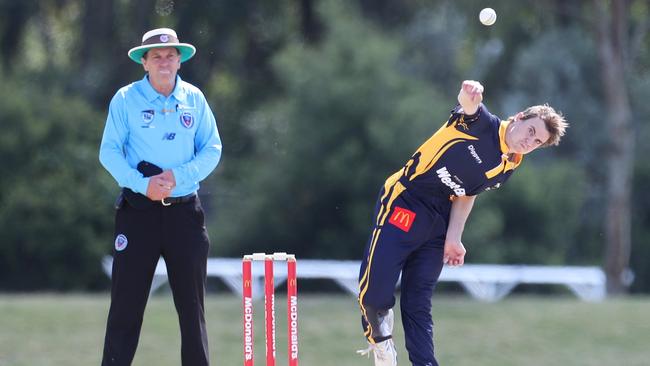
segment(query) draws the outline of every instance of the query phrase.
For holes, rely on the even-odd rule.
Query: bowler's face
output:
[[[154,48],[148,51],[142,61],[144,68],[149,74],[149,75],[155,79],[175,79],[177,72],[180,68],[180,56],[178,50],[174,47],[166,47],[162,48]]]
[[[547,130],[544,121],[538,117],[530,118],[526,120],[522,120],[517,117],[508,127],[506,134],[506,143],[508,146],[510,153],[527,154],[540,147],[550,138],[550,134]]]

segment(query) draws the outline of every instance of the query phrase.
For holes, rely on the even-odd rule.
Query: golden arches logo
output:
[[[245,280],[244,283],[244,287],[251,287],[252,282],[250,281],[252,280]]]
[[[395,207],[395,209],[392,215],[389,220],[389,222],[405,232],[409,231],[416,217],[416,213],[407,209],[399,207]]]
[[[410,214],[404,211],[397,211],[393,217],[394,221],[398,222],[402,225],[406,226],[410,226],[411,219]]]

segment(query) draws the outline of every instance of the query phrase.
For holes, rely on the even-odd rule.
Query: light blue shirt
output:
[[[196,192],[199,188],[199,182],[206,178],[216,167],[221,157],[222,146],[214,116],[202,92],[194,86],[183,81],[177,76],[174,91],[167,97],[155,91],[146,76],[142,79],[119,89],[111,101],[99,153],[100,162],[115,179],[118,185],[146,195],[149,179],[144,177],[136,168],[139,162],[144,160],[154,164],[165,170],[172,169],[177,185],[170,194],[175,198]]]

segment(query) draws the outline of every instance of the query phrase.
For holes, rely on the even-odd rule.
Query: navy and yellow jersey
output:
[[[390,188],[398,181],[411,193],[426,201],[432,199],[438,202],[442,198],[453,196],[475,195],[490,189],[497,188],[505,182],[522,161],[523,155],[515,154],[508,159],[505,132],[509,121],[502,121],[496,116],[490,113],[482,103],[474,115],[468,116],[459,111],[461,106],[456,106],[447,122],[416,151],[403,168],[387,179],[385,187]]]

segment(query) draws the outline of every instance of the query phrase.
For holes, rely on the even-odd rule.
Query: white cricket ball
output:
[[[485,8],[480,11],[479,16],[480,22],[484,25],[489,26],[493,25],[496,21],[497,17],[497,15],[494,9],[490,8]]]

